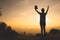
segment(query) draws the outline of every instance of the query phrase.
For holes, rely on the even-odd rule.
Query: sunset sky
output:
[[[6,24],[11,26],[12,28],[13,29],[17,31],[17,32],[21,32],[34,33],[39,33],[40,32],[39,19],[40,16],[39,15],[34,9],[34,6],[37,5],[38,7],[38,9],[41,13],[41,8],[45,8],[46,11],[48,5],[49,5],[49,9],[48,13],[46,17],[46,30],[48,31],[53,28],[60,29],[60,0],[0,0],[0,8],[2,9],[0,9],[3,15],[0,17],[0,21],[2,21],[6,23]]]

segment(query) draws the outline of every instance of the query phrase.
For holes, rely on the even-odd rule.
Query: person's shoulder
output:
[[[43,13],[38,13],[41,14]]]

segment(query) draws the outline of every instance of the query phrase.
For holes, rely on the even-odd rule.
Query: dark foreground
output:
[[[0,40],[43,40],[43,38],[41,34],[39,33],[35,35],[30,34],[28,35],[24,33],[26,32],[22,33],[18,33],[14,30],[12,30],[10,26],[7,26],[4,22],[0,22]],[[44,38],[46,39],[44,40],[60,40],[60,30],[54,29],[53,29],[48,33],[46,33]]]

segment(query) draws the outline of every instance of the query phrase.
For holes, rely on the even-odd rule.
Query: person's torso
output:
[[[40,21],[43,21],[43,23],[46,19],[46,13],[41,13],[40,16]]]

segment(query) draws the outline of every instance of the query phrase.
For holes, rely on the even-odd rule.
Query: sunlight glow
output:
[[[46,19],[46,23],[49,23],[50,20],[47,16]]]

